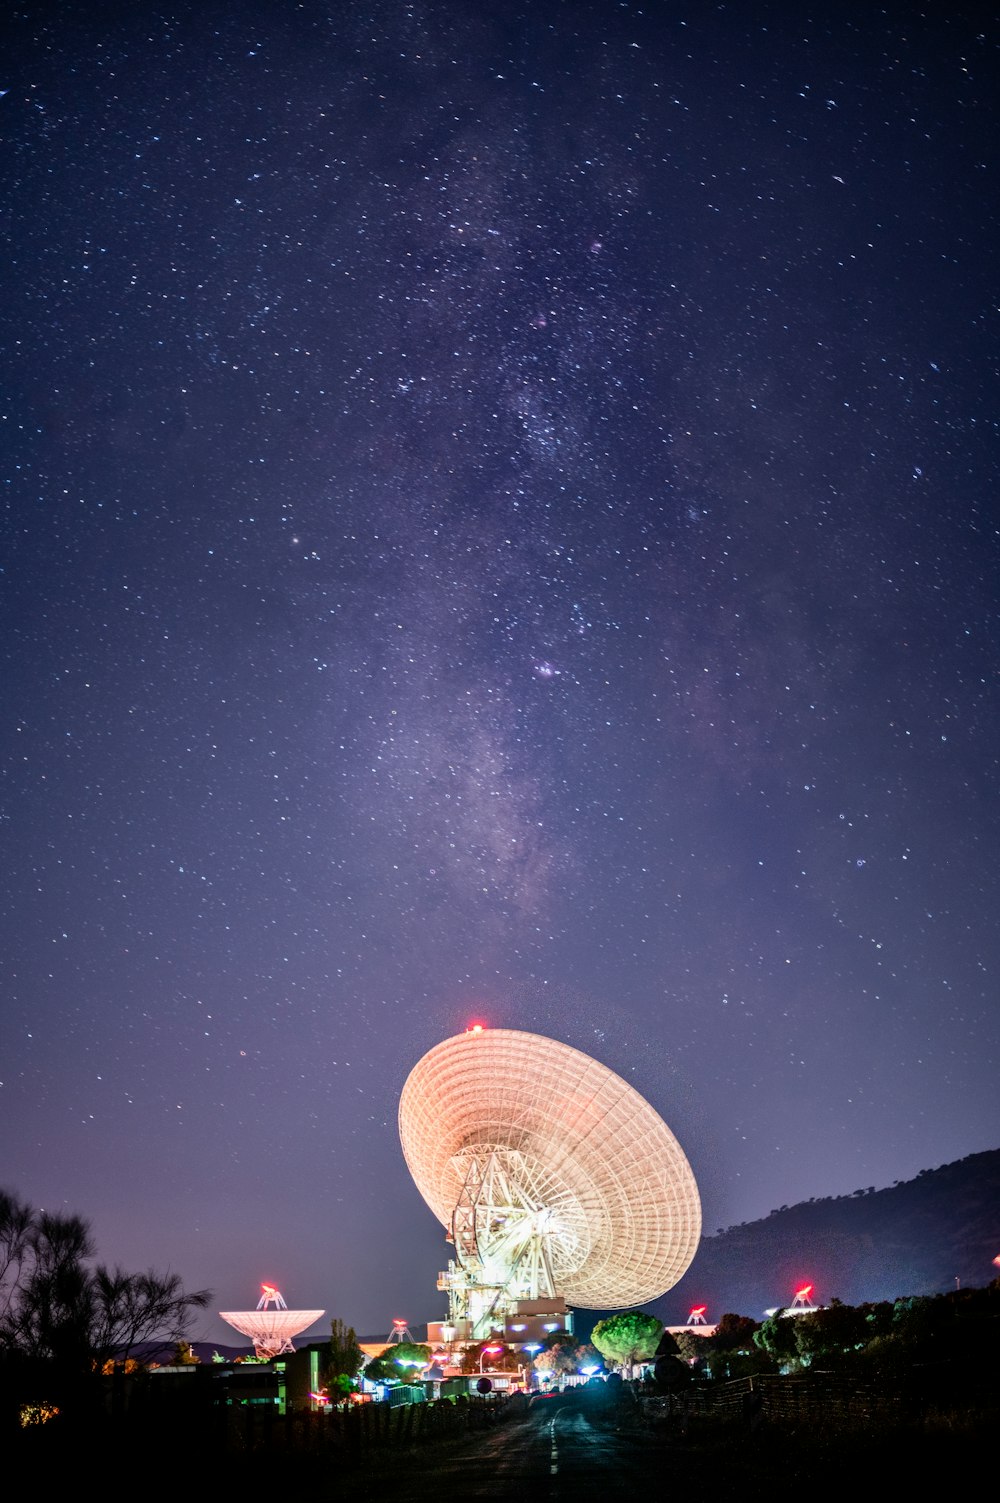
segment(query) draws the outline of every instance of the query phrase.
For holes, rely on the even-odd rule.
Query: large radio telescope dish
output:
[[[662,1119],[634,1088],[596,1060],[565,1044],[523,1031],[476,1028],[433,1047],[415,1066],[404,1085],[398,1112],[403,1153],[420,1193],[453,1238],[458,1262],[473,1284],[483,1284],[524,1297],[558,1293],[574,1306],[620,1309],[649,1302],[673,1286],[689,1266],[701,1235],[701,1208],[695,1179],[679,1143]]]

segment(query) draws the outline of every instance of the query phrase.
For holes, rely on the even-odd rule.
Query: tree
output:
[[[678,1338],[682,1353],[689,1362],[693,1358],[699,1369],[712,1379],[734,1379],[774,1370],[774,1364],[766,1349],[755,1342],[755,1334],[758,1329],[757,1322],[743,1315],[727,1312],[721,1318],[713,1335],[700,1337],[683,1333]]]
[[[0,1190],[0,1322],[6,1321],[9,1310],[20,1288],[21,1272],[28,1251],[30,1235],[33,1223],[33,1213],[31,1207],[6,1191]]]
[[[90,1347],[89,1339],[94,1316],[91,1272],[86,1261],[93,1256],[94,1248],[87,1223],[79,1217],[29,1212],[31,1219],[25,1234],[20,1237],[16,1255],[16,1274],[11,1264],[11,1275],[0,1333],[0,1346],[27,1358],[56,1362],[68,1368],[86,1368]]]
[[[135,1274],[90,1263],[95,1250],[88,1223],[79,1216],[60,1216],[34,1211],[6,1192],[0,1198],[0,1352],[10,1361],[28,1362],[53,1375],[59,1381],[72,1383],[102,1370],[110,1363],[126,1363],[139,1343],[157,1340],[180,1342],[192,1313],[208,1304],[209,1291],[186,1293],[177,1274],[149,1272]]]
[[[579,1344],[575,1354],[575,1358],[578,1370],[582,1372],[587,1368],[593,1368],[595,1372],[606,1371],[604,1360],[596,1348],[590,1343]]]
[[[364,1376],[375,1382],[399,1381],[407,1382],[430,1362],[430,1346],[411,1342],[401,1342],[386,1346],[365,1368]]]
[[[795,1334],[796,1320],[807,1317],[788,1317],[780,1309],[776,1314],[765,1320],[752,1335],[754,1344],[776,1362],[782,1371],[788,1371],[797,1360],[798,1351]]]
[[[374,1383],[382,1383],[401,1380],[401,1369],[393,1369],[387,1354],[390,1348],[386,1348],[383,1352],[370,1359],[363,1370],[363,1377]]]
[[[759,1326],[752,1318],[731,1312],[722,1314],[713,1337],[709,1338],[714,1348],[719,1351],[748,1351],[752,1345],[754,1333]]]
[[[577,1372],[577,1363],[576,1350],[563,1343],[537,1353],[533,1363],[535,1371],[555,1377]]]
[[[573,1351],[579,1347],[580,1343],[577,1337],[570,1331],[563,1329],[548,1332],[542,1343],[543,1350],[550,1350],[561,1347]]]
[[[329,1359],[326,1377],[327,1390],[332,1402],[338,1397],[346,1397],[351,1390],[361,1366],[364,1355],[358,1343],[355,1330],[338,1318],[331,1320],[331,1336],[329,1348]]]
[[[696,1367],[700,1370],[705,1364],[713,1349],[710,1343],[710,1338],[698,1335],[693,1328],[679,1333],[676,1338],[678,1352],[689,1367]]]
[[[795,1319],[795,1334],[797,1351],[805,1366],[820,1364],[825,1367],[842,1365],[845,1359],[863,1346],[867,1335],[864,1313],[854,1307],[845,1305],[838,1299],[833,1299],[828,1307]]]
[[[129,1274],[119,1268],[111,1270],[100,1264],[89,1275],[91,1321],[88,1339],[93,1356],[124,1362],[140,1344],[164,1340],[176,1343],[182,1339],[192,1313],[207,1306],[211,1291],[186,1292],[178,1275],[169,1273],[160,1274],[151,1269],[143,1273]]]
[[[400,1342],[389,1347],[384,1355],[391,1355],[393,1361],[405,1377],[407,1369],[423,1369],[429,1364],[431,1356],[431,1348],[426,1344],[411,1342]]]
[[[568,1330],[550,1331],[543,1343],[543,1348],[535,1357],[533,1367],[537,1372],[554,1376],[563,1376],[577,1372],[581,1347],[579,1339]]]
[[[610,1316],[595,1325],[591,1338],[593,1344],[605,1358],[619,1368],[627,1368],[629,1377],[633,1376],[636,1364],[655,1356],[664,1328],[662,1322],[654,1316],[635,1310]]]
[[[505,1339],[502,1331],[494,1331],[489,1337],[466,1348],[461,1359],[461,1371],[468,1375],[479,1373],[483,1367],[493,1371],[517,1371],[519,1364],[518,1354],[505,1344]]]

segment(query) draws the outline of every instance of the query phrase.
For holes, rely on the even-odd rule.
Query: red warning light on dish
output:
[[[476,1034],[481,1034],[486,1026],[479,1022],[474,1022],[466,1029],[467,1033]]]

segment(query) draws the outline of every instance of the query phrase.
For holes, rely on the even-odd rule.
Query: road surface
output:
[[[537,1500],[541,1503],[574,1503],[589,1498],[606,1500],[650,1485],[666,1455],[663,1447],[627,1423],[618,1429],[614,1406],[566,1395],[535,1401],[523,1418],[508,1419],[458,1441],[420,1449],[408,1456],[405,1465],[405,1494],[407,1503],[440,1503],[441,1498]],[[385,1476],[381,1468],[370,1479],[372,1497],[383,1492]],[[368,1495],[363,1484],[359,1495]]]

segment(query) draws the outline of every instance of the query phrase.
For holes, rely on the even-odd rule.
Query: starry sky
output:
[[[2,394],[2,1181],[36,1204],[88,1214],[106,1260],[171,1268],[225,1309],[255,1303],[261,1278],[370,1332],[444,1314],[433,1282],[447,1249],[401,1160],[395,1114],[402,1081],[423,1052],[475,1019],[564,1039],[626,1076],[673,1126],[700,1181],[707,1233],[799,1199],[881,1185],[1000,1142],[998,956],[997,25],[979,5],[828,6],[348,0],[339,4],[20,5],[4,24]],[[227,1339],[212,1312],[194,1335]]]

